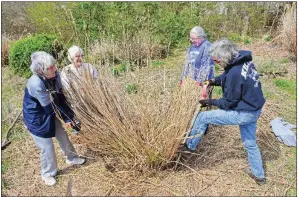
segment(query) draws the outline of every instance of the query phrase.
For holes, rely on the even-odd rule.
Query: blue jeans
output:
[[[199,113],[195,121],[191,131],[189,138],[185,141],[190,150],[195,150],[206,130],[209,124],[220,125],[239,125],[241,137],[244,146],[248,154],[248,161],[250,165],[252,173],[259,178],[264,178],[264,171],[262,163],[261,154],[256,142],[256,126],[258,118],[261,114],[261,110],[253,111],[248,111],[240,110],[242,111],[228,110],[217,110],[213,110]]]

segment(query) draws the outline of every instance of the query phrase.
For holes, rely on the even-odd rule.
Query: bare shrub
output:
[[[149,37],[150,33],[142,31],[137,33],[133,37],[129,37],[124,31],[122,39],[118,40],[108,39],[110,38],[104,38],[100,40],[94,42],[90,47],[89,52],[90,62],[105,64],[109,63],[110,64],[127,63],[139,66],[147,65],[150,60],[154,58],[160,58],[165,56],[166,52],[166,47],[163,46],[154,41]]]
[[[193,80],[185,80],[184,85],[180,88],[172,82],[166,78],[160,77],[159,73],[155,76],[151,75],[145,76],[141,76],[148,79],[151,78],[151,83],[143,84],[138,84],[141,88],[137,94],[127,94],[122,83],[115,78],[108,74],[103,74],[100,78],[95,81],[79,79],[76,81],[76,85],[70,84],[72,90],[68,92],[68,98],[82,124],[82,130],[80,137],[83,142],[87,143],[91,150],[98,151],[110,161],[112,165],[121,168],[145,169],[152,168],[160,168],[168,164],[171,160],[175,158],[178,148],[188,128],[200,96],[200,91],[195,85]],[[166,84],[163,86],[157,84]]]
[[[281,19],[282,20],[282,24],[280,28],[281,29],[278,36],[273,40],[274,42],[282,45],[290,54],[290,58],[294,61],[296,61],[297,51],[297,36],[296,27],[297,29],[296,22],[297,18],[296,17],[296,3],[291,3],[293,4],[286,4],[285,7],[285,12]]]

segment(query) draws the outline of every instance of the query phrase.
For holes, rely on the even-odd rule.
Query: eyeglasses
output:
[[[198,39],[200,38],[191,38],[190,36],[189,40],[193,42],[197,40]]]

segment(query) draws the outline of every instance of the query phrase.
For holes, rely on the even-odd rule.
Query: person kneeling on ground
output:
[[[30,68],[33,74],[29,79],[26,86],[23,102],[23,114],[25,126],[26,126],[34,140],[36,145],[40,149],[41,171],[41,176],[46,185],[52,186],[52,185],[56,184],[56,179],[53,177],[57,175],[58,170],[55,152],[52,137],[56,137],[63,152],[66,157],[66,164],[75,164],[80,165],[84,163],[85,159],[78,156],[63,127],[56,115],[55,111],[60,114],[65,123],[64,124],[65,128],[68,128],[72,126],[73,111],[68,106],[64,95],[62,92],[62,88],[60,76],[55,65],[56,61],[53,57],[45,52],[34,52],[31,57],[32,64],[31,62]]]
[[[221,109],[202,112],[197,116],[189,137],[187,138],[185,146],[190,151],[194,151],[199,143],[201,138],[206,131],[209,124],[220,125],[239,125],[241,138],[244,146],[248,154],[248,161],[251,168],[243,170],[260,185],[265,184],[266,183],[260,150],[256,142],[256,133],[257,121],[261,114],[261,110],[265,102],[265,99],[262,92],[258,74],[252,61],[252,55],[250,51],[238,50],[235,45],[226,39],[222,39],[213,43],[210,49],[210,53],[214,63],[219,65],[224,68],[224,73],[221,75],[213,79],[205,81],[204,84],[212,86],[222,86],[223,97],[219,99],[208,99],[199,101],[202,107],[214,105]]]

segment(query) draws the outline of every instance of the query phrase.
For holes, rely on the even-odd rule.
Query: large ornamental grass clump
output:
[[[89,76],[85,76],[88,80],[75,79],[71,86],[71,91],[68,92],[68,98],[78,118],[82,124],[82,130],[79,136],[81,140],[87,144],[90,149],[97,151],[114,165],[120,168],[137,168],[135,169],[162,168],[169,164],[176,157],[179,145],[180,145],[189,126],[200,97],[200,88],[196,86],[194,80],[185,80],[184,84],[181,88],[170,81],[172,80],[161,77],[152,77],[152,81],[144,84],[138,84],[139,89],[137,94],[129,94],[123,84],[116,78],[110,75],[103,74],[96,80],[91,80]],[[157,84],[164,84],[164,86],[158,86]]]

